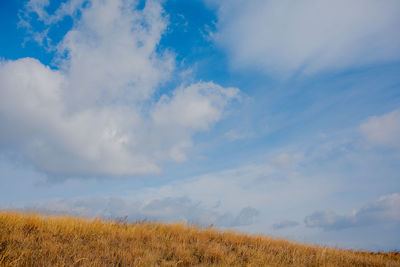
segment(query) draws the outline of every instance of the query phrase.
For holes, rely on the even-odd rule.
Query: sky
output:
[[[396,0],[278,1],[260,0],[11,0],[0,2],[0,208],[32,210],[58,214],[134,220],[178,221],[254,234],[263,234],[295,241],[336,247],[387,251],[400,249],[400,34],[400,2]]]

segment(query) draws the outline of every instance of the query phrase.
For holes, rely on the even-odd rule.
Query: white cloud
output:
[[[395,61],[400,60],[400,38],[398,32],[400,25],[400,2],[396,0],[379,1],[371,0],[354,0],[318,1],[314,0],[296,1],[285,0],[281,1],[264,0],[248,1],[243,0],[223,1],[205,1],[218,7],[218,16],[217,31],[213,36],[217,43],[228,50],[234,68],[241,68],[252,67],[268,73],[284,73],[300,70],[307,73],[311,73],[326,70],[360,66],[377,63]]]
[[[225,107],[238,95],[238,89],[224,88],[211,82],[199,82],[180,87],[172,92],[171,96],[164,95],[157,101],[155,92],[169,79],[174,70],[174,57],[166,51],[158,51],[158,45],[167,25],[161,4],[157,1],[147,1],[143,10],[135,9],[136,2],[107,0],[103,1],[94,0],[84,6],[82,1],[72,0],[62,4],[52,15],[44,11],[48,1],[30,1],[27,5],[28,14],[35,12],[47,26],[45,33],[66,15],[71,15],[74,20],[74,25],[57,45],[58,69],[51,69],[33,58],[25,58],[13,61],[1,61],[0,66],[0,123],[2,127],[0,134],[0,148],[19,154],[42,171],[54,176],[132,175],[160,172],[159,163],[163,161],[185,161],[187,150],[192,146],[192,137],[196,132],[207,130],[223,117]],[[81,16],[74,15],[79,9]]]
[[[173,125],[179,128],[187,128],[195,130],[205,130],[212,124],[219,120],[222,114],[222,109],[230,99],[237,97],[238,92],[237,89],[231,88],[223,88],[212,83],[198,83],[185,88],[180,88],[175,91],[173,97],[163,96],[157,104],[155,108],[152,112],[152,116],[155,124],[161,127],[165,125]]]
[[[350,215],[338,215],[334,212],[330,211],[322,211],[313,213],[305,218],[305,224],[309,227],[320,227],[326,230],[339,230],[351,227],[356,227],[372,225],[400,225],[400,194],[394,193],[394,194],[382,196],[377,200],[364,206]]]
[[[361,124],[360,128],[361,132],[368,142],[374,145],[391,148],[400,148],[400,110],[395,110],[380,116],[376,116],[370,117],[365,123]]]
[[[207,130],[218,121],[222,118],[224,107],[234,98],[238,97],[238,90],[234,88],[224,88],[211,82],[206,83],[200,82],[186,87],[182,87],[175,90],[172,96],[163,95],[150,112],[154,127],[153,144],[157,144],[162,147],[164,145],[165,139],[174,140],[174,145],[170,147],[166,154],[161,151],[154,156],[161,159],[170,158],[176,161],[184,161],[186,158],[183,150],[191,146],[190,136],[195,132]]]

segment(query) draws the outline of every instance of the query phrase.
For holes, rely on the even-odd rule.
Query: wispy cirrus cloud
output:
[[[386,62],[400,61],[400,38],[397,33],[400,23],[399,15],[400,5],[396,0],[381,1],[367,0],[347,1],[343,0],[335,1],[316,1],[312,0],[300,1],[246,1],[242,0],[226,1],[209,1],[205,1],[218,9],[218,17],[217,30],[213,36],[214,40],[228,51],[233,68],[241,69],[249,67],[258,70],[263,73],[278,74],[300,71],[306,73],[314,73],[322,71],[358,67]]]

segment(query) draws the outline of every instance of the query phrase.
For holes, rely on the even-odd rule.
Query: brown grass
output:
[[[94,220],[63,216],[45,216],[37,214],[25,214],[14,212],[0,212],[0,266],[7,266],[400,266],[400,253],[376,253],[336,249],[309,245],[297,244],[284,240],[269,238],[265,236],[251,236],[228,231],[224,232],[213,229],[201,229],[181,223],[169,224],[144,222],[132,224],[119,223],[111,221]]]

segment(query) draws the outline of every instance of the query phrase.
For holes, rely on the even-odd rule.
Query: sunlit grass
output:
[[[229,231],[223,232],[213,229],[202,229],[180,223],[170,224],[147,222],[142,222],[130,224],[110,221],[85,219],[66,216],[45,216],[37,214],[24,214],[16,212],[0,212],[0,265],[5,266],[159,266],[400,266],[400,253],[375,253],[328,248],[294,243],[280,239],[274,239],[264,236],[252,236]]]

